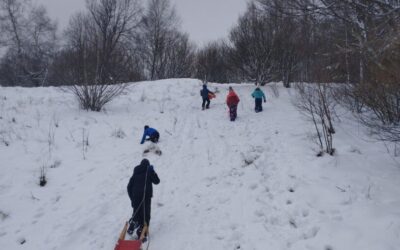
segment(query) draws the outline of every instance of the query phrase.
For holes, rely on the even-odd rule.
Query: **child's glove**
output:
[[[150,171],[154,171],[154,169],[153,165],[150,165],[149,168]]]

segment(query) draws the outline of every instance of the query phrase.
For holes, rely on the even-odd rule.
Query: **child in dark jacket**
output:
[[[214,93],[209,90],[208,89],[206,83],[205,85],[204,83],[202,91],[201,89],[200,91],[200,95],[202,96],[203,103],[202,101],[202,110],[207,109],[209,109],[210,101],[209,94],[215,95],[214,94]]]
[[[146,140],[149,140],[155,143],[157,143],[159,139],[159,133],[156,129],[152,128],[147,125],[145,125],[144,127],[144,131],[141,142],[142,145],[145,141]],[[150,137],[147,139],[146,138],[148,136]]]
[[[131,201],[131,204],[134,212],[133,213],[127,233],[131,235],[136,228],[138,237],[140,237],[142,231],[145,225],[149,226],[151,210],[151,201],[153,194],[153,189],[152,184],[156,185],[160,183],[160,180],[157,174],[154,170],[154,168],[147,159],[143,159],[140,164],[134,168],[133,174],[129,181],[127,188],[128,194]]]

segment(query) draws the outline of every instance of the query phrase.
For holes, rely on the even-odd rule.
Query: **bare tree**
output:
[[[171,48],[171,40],[179,24],[179,19],[173,6],[171,6],[170,0],[149,0],[146,12],[143,18],[141,27],[142,29],[140,43],[143,53],[144,62],[148,78],[153,80],[166,78],[166,62],[168,59],[168,52]]]
[[[212,42],[207,45],[203,48],[198,51],[196,55],[196,69],[195,76],[205,82],[209,81],[212,82],[216,82],[225,83],[230,81],[231,74],[228,62],[228,51],[229,49],[226,43],[222,41]]]
[[[3,36],[0,42],[6,47],[6,54],[1,63],[2,78],[4,82],[14,85],[41,86],[46,83],[49,65],[51,63],[52,57],[56,48],[56,32],[57,26],[47,15],[46,9],[42,6],[33,6],[28,0],[0,0],[0,25]]]
[[[185,34],[178,31],[170,32],[170,36],[169,43],[167,47],[166,55],[165,78],[180,78],[191,77],[192,75],[194,64],[194,57],[195,47],[189,40],[189,35]]]
[[[257,8],[254,4],[250,4],[247,11],[239,20],[238,24],[230,33],[230,41],[232,45],[230,53],[230,63],[238,72],[240,78],[260,84],[264,84],[268,81],[272,79],[272,73],[274,65],[272,58],[274,42],[274,29],[271,23],[265,21],[265,17]]]
[[[79,101],[82,108],[87,110],[100,111],[104,105],[122,93],[127,85],[122,82],[130,81],[130,75],[126,72],[133,72],[128,68],[132,66],[132,58],[130,54],[129,42],[136,33],[140,19],[141,7],[138,1],[122,0],[87,0],[87,6],[88,12],[75,15],[71,20],[66,33],[68,40],[67,45],[61,53],[58,62],[62,69],[64,77],[64,81],[68,79],[70,85],[69,90],[75,94]]]
[[[118,79],[120,71],[119,73],[115,67],[116,59],[122,59],[114,56],[127,40],[129,36],[136,32],[139,23],[141,10],[138,0],[87,0],[87,7],[96,32],[91,40],[93,44],[97,49],[96,77],[95,81],[104,84],[109,82],[110,78],[114,79]]]

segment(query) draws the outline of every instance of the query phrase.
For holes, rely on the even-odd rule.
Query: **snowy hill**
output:
[[[154,187],[149,249],[178,250],[274,249],[343,250],[394,250],[400,247],[400,170],[383,145],[369,139],[363,129],[345,117],[335,124],[337,133],[333,141],[338,155],[316,158],[313,149],[315,145],[310,138],[314,128],[290,103],[296,91],[278,86],[279,97],[273,96],[270,87],[263,87],[268,99],[263,112],[256,114],[253,110],[252,85],[233,85],[240,98],[237,121],[229,122],[225,101],[228,85],[211,85],[210,90],[218,88],[220,92],[212,102],[209,110],[201,111],[200,81],[187,79],[171,80],[132,84],[125,95],[106,106],[105,111],[98,113],[79,110],[73,96],[56,88],[0,88],[0,249],[19,249],[42,250],[52,249],[73,250],[113,249],[123,224],[131,216],[130,202],[126,192],[126,186],[134,168],[145,156],[153,165],[161,180],[160,185]],[[160,130],[161,135],[159,145],[163,153],[159,156],[151,153],[143,156],[143,151],[151,145],[147,142],[143,145],[139,144],[145,124]],[[44,188],[38,185],[41,166],[45,166],[48,183]]]

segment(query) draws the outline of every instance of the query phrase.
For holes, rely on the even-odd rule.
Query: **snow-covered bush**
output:
[[[98,113],[103,107],[103,106],[111,101],[115,98],[123,93],[127,85],[125,84],[112,84],[110,85],[98,83],[95,83],[90,85],[86,84],[82,85],[74,85],[67,88],[75,95],[79,102],[81,108],[85,110],[97,111]]]

